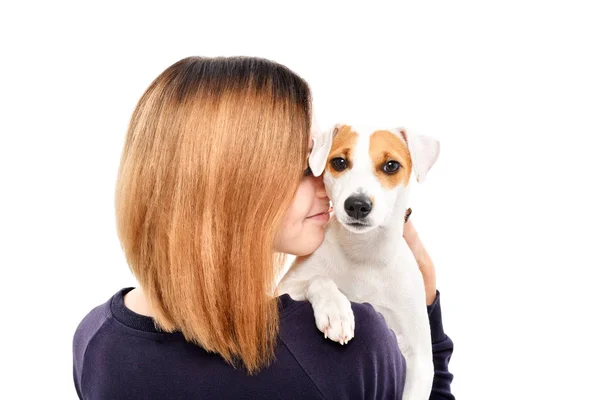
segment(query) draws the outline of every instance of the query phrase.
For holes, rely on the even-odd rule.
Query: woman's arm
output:
[[[440,295],[436,288],[436,282],[435,269],[432,260],[423,245],[411,221],[408,220],[411,211],[407,211],[407,219],[404,229],[404,237],[416,260],[423,276],[426,294],[427,308],[431,330],[434,370],[434,377],[432,391],[430,396],[430,400],[444,400],[442,399],[454,400],[455,398],[451,393],[451,383],[453,379],[453,375],[449,372],[448,366],[453,350],[453,342],[444,332],[442,320],[440,301]]]
[[[431,330],[434,370],[434,378],[430,400],[440,400],[445,399],[454,400],[455,398],[451,393],[451,383],[453,379],[453,375],[449,371],[448,366],[453,350],[453,342],[444,332],[443,328],[439,295],[439,291],[436,291],[436,296],[432,304],[427,306]]]

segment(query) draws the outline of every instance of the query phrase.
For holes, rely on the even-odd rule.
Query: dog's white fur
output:
[[[408,187],[400,185],[387,190],[379,181],[373,172],[373,163],[369,154],[370,134],[376,130],[351,126],[358,136],[353,152],[352,167],[336,178],[326,170],[324,176],[326,191],[333,203],[334,213],[326,228],[325,242],[310,256],[297,259],[278,285],[279,294],[288,293],[294,300],[310,300],[314,310],[317,327],[330,339],[345,344],[354,336],[354,319],[349,302],[368,302],[383,315],[388,325],[397,335],[399,347],[407,362],[406,380],[403,398],[409,400],[429,399],[433,377],[432,350],[423,279],[414,257],[403,236],[404,216],[407,205]],[[388,130],[407,142],[416,179],[421,182],[438,157],[440,143],[428,137],[414,134],[402,128]],[[355,193],[362,193],[374,200],[372,210],[367,219],[369,227],[361,229],[346,225],[348,217],[344,208],[344,200]],[[340,125],[336,125],[332,130],[323,132],[315,137],[315,145],[310,161],[314,173],[319,176],[326,165],[333,137]]]

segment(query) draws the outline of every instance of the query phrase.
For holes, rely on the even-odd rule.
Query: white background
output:
[[[141,3],[120,2],[40,2],[3,2],[0,8],[0,168],[1,366],[0,399],[76,399],[72,379],[71,338],[82,316],[123,287],[136,285],[122,254],[116,234],[113,203],[116,175],[126,128],[136,102],[153,79],[168,66],[186,56],[249,55],[273,59],[294,69],[311,84],[321,126],[357,117],[387,126],[401,125],[441,140],[442,154],[425,182],[412,193],[413,219],[436,264],[446,330],[456,344],[450,367],[455,376],[453,387],[458,399],[581,399],[596,396],[599,354],[596,291],[598,284],[600,224],[599,167],[600,101],[600,14],[594,2],[550,1],[356,2],[245,2]]]

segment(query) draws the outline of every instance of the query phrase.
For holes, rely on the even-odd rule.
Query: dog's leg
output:
[[[285,278],[278,284],[278,294],[287,294],[293,299],[297,301],[306,301],[307,297],[306,295],[308,287],[308,279],[289,279]]]
[[[353,338],[355,325],[354,317],[350,302],[346,296],[342,294],[333,280],[329,278],[321,276],[314,276],[308,282],[306,294],[307,300],[312,304],[316,323],[319,330],[324,333],[325,337],[342,344],[346,344]]]
[[[299,301],[308,300],[311,304],[313,308],[317,328],[324,333],[325,338],[344,344],[353,338],[355,325],[354,321],[354,317],[350,302],[346,296],[340,291],[334,281],[330,278],[317,275],[309,279],[301,279],[293,273],[288,275],[280,282],[278,290],[281,294],[286,293],[295,300]]]
[[[403,395],[403,399],[412,400],[426,400],[430,398],[432,387],[434,371],[432,360],[421,356],[411,355],[405,356],[406,364],[406,374],[405,385]]]
[[[407,362],[405,386],[403,398],[410,400],[426,400],[430,397],[434,373],[432,352],[431,335],[427,313],[425,293],[422,276],[416,262],[406,242],[402,241],[398,245],[400,259],[404,261],[403,267],[397,272],[394,288],[395,296],[386,298],[386,310],[384,310],[387,322],[397,335],[399,347]]]
[[[354,337],[354,317],[350,302],[346,296],[337,287],[335,277],[345,274],[335,267],[346,264],[329,264],[328,260],[336,259],[326,241],[316,252],[305,258],[297,258],[278,285],[278,294],[288,293],[295,301],[307,300],[312,304],[317,328],[329,339],[344,344]]]

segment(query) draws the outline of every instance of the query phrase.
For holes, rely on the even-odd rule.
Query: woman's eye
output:
[[[397,172],[401,166],[399,162],[392,160],[385,163],[382,168],[383,171],[388,174],[393,174]]]
[[[339,157],[332,159],[330,163],[333,168],[337,171],[341,171],[345,170],[348,166],[346,160],[340,157]]]
[[[303,174],[303,176],[308,176],[313,175],[312,171],[309,165],[304,171]]]

